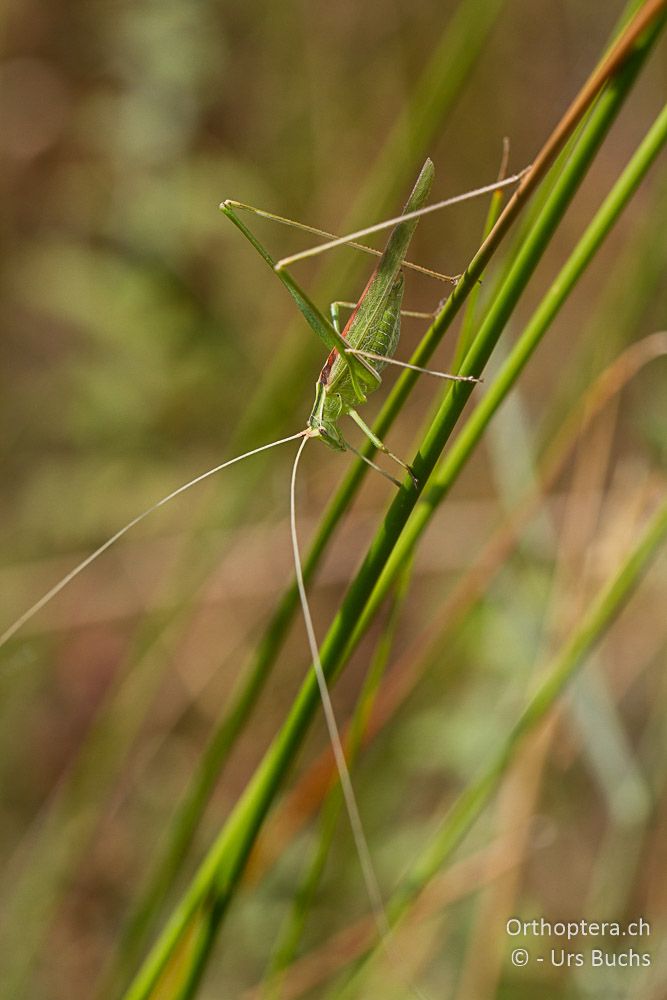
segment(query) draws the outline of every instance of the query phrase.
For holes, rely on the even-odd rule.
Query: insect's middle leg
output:
[[[341,334],[340,309],[343,307],[355,308],[357,303],[350,303],[338,300],[337,300],[330,303],[330,313],[333,326],[337,333]]]
[[[407,471],[412,479],[415,486],[418,486],[418,480],[411,466],[406,463],[393,453],[377,436],[367,425],[355,410],[348,410],[349,415],[355,422],[374,445],[379,450],[385,454]]]

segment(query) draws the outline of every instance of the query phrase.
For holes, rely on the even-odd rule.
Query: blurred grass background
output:
[[[7,623],[116,528],[176,485],[231,453],[303,427],[323,352],[263,263],[216,211],[228,196],[337,232],[396,212],[425,151],[436,162],[436,198],[494,180],[507,134],[513,169],[528,163],[596,60],[622,8],[604,3],[378,3],[167,3],[17,4],[6,7],[0,83],[3,215],[2,308],[2,608]],[[0,838],[5,906],[15,933],[4,953],[28,997],[89,997],[111,958],[145,870],[253,644],[291,572],[287,520],[288,449],[230,471],[160,513],[91,569],[3,650]],[[601,978],[557,970],[547,981],[511,971],[503,929],[506,916],[665,918],[665,583],[663,563],[618,621],[562,714],[508,777],[499,804],[466,845],[465,855],[496,849],[496,869],[486,877],[474,868],[410,936],[441,996],[601,996]],[[364,757],[356,783],[382,882],[391,885],[447,801],[508,729],[538,660],[568,634],[577,613],[635,536],[645,503],[664,484],[665,372],[662,361],[646,366],[594,421],[495,576],[433,649],[426,678]],[[397,626],[393,656],[399,663],[436,619],[478,553],[533,480],[535,460],[571,402],[625,346],[665,327],[667,179],[663,163],[651,173],[561,314],[429,533]],[[267,877],[243,892],[201,995],[238,997],[262,977],[312,831],[307,827],[289,839]],[[506,351],[658,111],[666,89],[662,40],[512,318],[502,350]],[[217,788],[189,861],[191,871],[248,779],[294,695],[307,665],[299,623]],[[312,604],[323,631],[387,501],[388,485],[369,478],[320,573]],[[367,909],[351,844],[342,822],[304,942],[314,948]],[[445,272],[462,271],[479,243],[488,204],[468,203],[420,224],[410,257]],[[307,538],[348,460],[311,446],[300,482],[301,536]],[[353,298],[364,287],[366,261],[340,249],[333,260],[303,267],[299,277],[323,297]],[[460,41],[451,100],[413,106],[424,72],[453,23]],[[421,384],[390,434],[393,450],[408,455],[434,389]],[[348,717],[372,648],[365,643],[335,691],[340,718]],[[278,257],[303,246],[304,238],[259,221],[256,229]],[[406,300],[411,308],[433,309],[443,289],[410,275]],[[301,761],[304,769],[326,741],[318,726]],[[420,327],[406,320],[400,355],[406,358]],[[659,977],[635,995],[661,997]],[[639,989],[615,973],[608,988]],[[454,348],[445,344],[437,363],[445,368]],[[366,995],[391,996],[384,981]]]

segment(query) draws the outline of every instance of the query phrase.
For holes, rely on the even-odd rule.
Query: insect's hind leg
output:
[[[355,422],[374,445],[379,450],[388,456],[408,472],[415,486],[418,486],[418,480],[411,466],[406,463],[392,452],[377,436],[367,425],[355,410],[349,410],[349,415]]]
[[[371,234],[393,228],[399,223],[438,211],[446,207],[480,196],[518,184],[532,167],[530,166],[511,176],[446,199],[383,221],[340,237],[336,237],[318,245],[283,258],[277,262],[276,268],[284,268],[290,266],[296,262],[325,252],[335,247],[349,244],[368,251],[368,248],[358,244],[359,239]],[[449,276],[441,275],[440,278],[456,283],[460,276]],[[403,266],[411,267],[410,262],[402,262]]]

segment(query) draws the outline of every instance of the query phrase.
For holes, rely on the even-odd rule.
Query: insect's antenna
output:
[[[369,899],[382,944],[393,962],[398,956],[391,940],[393,933],[386,912],[363,826],[330,696],[326,678],[323,669],[304,582],[296,524],[296,480],[299,463],[308,438],[306,435],[298,448],[293,465],[290,489],[290,526],[297,586],[313,665],[316,676],[330,741],[356,849]],[[420,1000],[429,1000],[416,986],[403,980],[406,987]]]
[[[166,504],[185,491],[226,468],[254,455],[305,436],[305,432],[301,431],[296,434],[265,444],[217,465],[174,490],[135,517],[77,565],[49,590],[0,635],[0,647],[7,643],[19,630],[67,586],[78,575],[129,531],[155,511]]]
[[[318,684],[327,727],[351,827],[367,891],[378,927],[384,938],[391,930],[387,920],[384,905],[372,862],[348,768],[321,660],[304,583],[296,524],[296,477],[300,459],[308,439],[304,438],[299,447],[293,465],[290,490],[290,520],[292,544],[297,584],[311,656]]]

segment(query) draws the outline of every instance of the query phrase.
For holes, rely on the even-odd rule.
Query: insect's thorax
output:
[[[380,385],[379,374],[386,365],[378,359],[362,359],[367,371],[357,374],[357,383],[362,395],[356,392],[347,362],[334,349],[327,359],[316,385],[316,398],[308,423],[309,428],[334,450],[346,450],[346,444],[337,426],[339,418],[362,405],[368,395]],[[400,311],[403,294],[403,277],[400,272],[383,301],[372,300],[372,280],[342,334],[352,348],[389,358],[394,355],[400,335]]]

